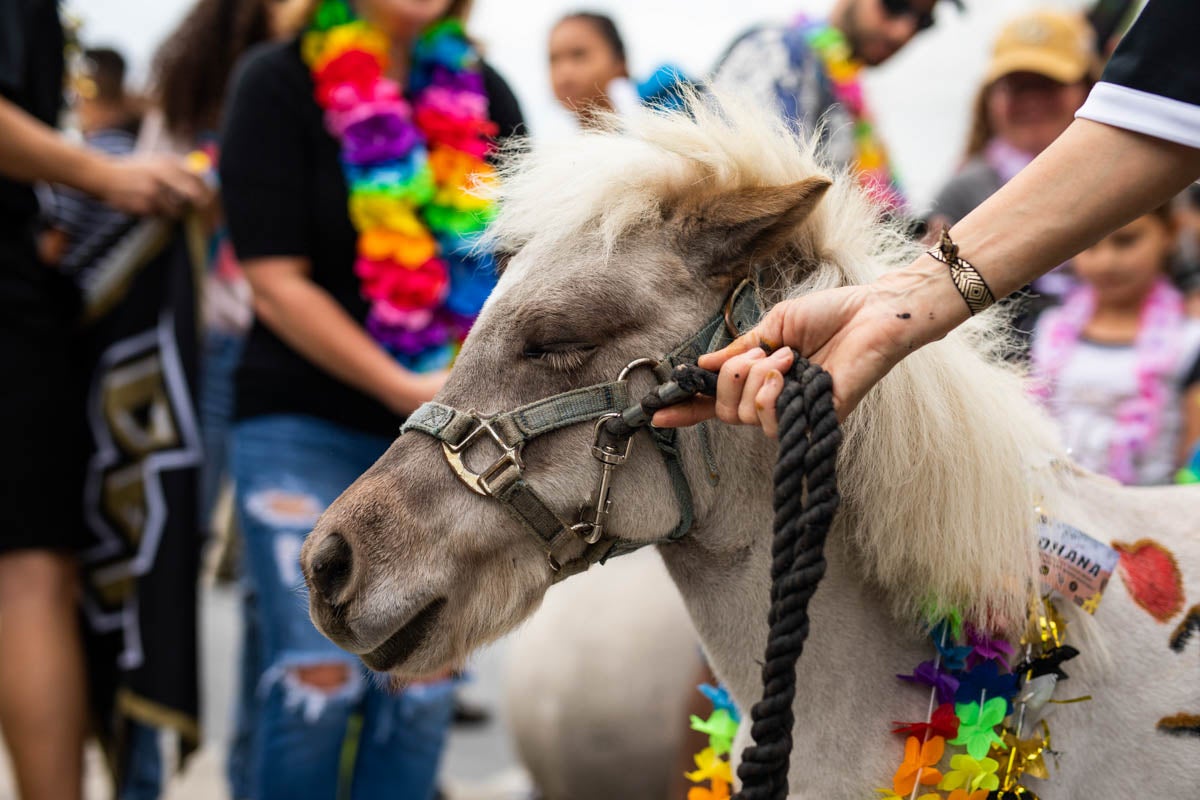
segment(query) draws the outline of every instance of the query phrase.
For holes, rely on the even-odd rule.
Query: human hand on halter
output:
[[[871,387],[908,353],[943,336],[967,317],[967,309],[942,265],[926,255],[907,268],[890,274],[871,284],[826,290],[777,303],[757,326],[722,350],[700,357],[699,366],[720,372],[716,398],[700,398],[657,412],[652,423],[659,427],[675,427],[693,424],[715,416],[726,423],[760,425],[769,436],[777,436],[776,404],[783,387],[783,376],[792,365],[792,348],[830,373],[833,382],[834,402],[839,418],[844,420]]]

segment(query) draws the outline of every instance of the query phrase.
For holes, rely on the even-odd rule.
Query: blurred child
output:
[[[1074,264],[1081,283],[1067,295],[1062,305],[1044,312],[1034,327],[1031,355],[1035,390],[1058,421],[1073,458],[1087,468],[1129,484],[1168,484],[1200,436],[1200,321],[1185,316],[1183,296],[1167,278],[1176,238],[1170,210],[1166,205],[1131,222],[1076,257]]]

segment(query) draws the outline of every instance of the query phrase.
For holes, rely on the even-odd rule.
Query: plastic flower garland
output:
[[[896,722],[893,733],[905,736],[905,756],[889,788],[876,790],[886,798],[927,800],[1037,800],[1037,796],[1021,783],[1023,776],[1049,778],[1043,755],[1052,753],[1049,729],[1044,720],[1034,725],[1046,704],[1052,701],[1056,684],[1067,677],[1061,668],[1062,663],[1078,655],[1078,651],[1062,642],[1066,625],[1049,596],[1034,602],[1022,642],[1022,662],[1008,669],[1015,650],[1006,640],[991,637],[962,623],[961,616],[951,613],[930,629],[936,657],[919,665],[911,675],[897,675],[901,680],[929,687],[931,708],[924,722]],[[946,794],[917,792],[921,786],[935,786]],[[944,754],[949,756],[949,769],[938,769]]]
[[[474,240],[492,217],[492,204],[471,191],[477,182],[491,181],[494,172],[486,160],[498,127],[490,119],[479,59],[458,20],[444,20],[427,29],[414,45],[408,80],[408,97],[397,83],[385,76],[391,43],[384,34],[356,17],[345,0],[322,0],[302,41],[302,52],[314,79],[316,101],[324,110],[327,130],[342,144],[341,158],[348,187],[350,218],[359,235],[355,272],[370,306],[365,326],[370,335],[410,370],[429,371],[448,366],[496,281],[491,256],[473,251]]]
[[[1026,632],[1020,641],[1022,660],[1010,670],[1013,646],[964,624],[960,615],[951,612],[929,630],[936,657],[919,665],[911,675],[897,675],[903,681],[930,687],[930,710],[923,722],[895,722],[893,732],[905,737],[905,754],[888,788],[877,788],[878,800],[1037,800],[1037,796],[1021,783],[1023,777],[1049,778],[1044,756],[1053,753],[1047,722],[1038,720],[1046,704],[1090,699],[1051,700],[1058,682],[1067,678],[1061,665],[1079,654],[1076,649],[1064,643],[1066,624],[1048,595],[1032,603]],[[684,774],[699,786],[690,789],[686,800],[729,800],[732,774],[728,756],[739,725],[738,712],[726,689],[705,684],[698,688],[715,705],[707,721],[692,715],[691,728],[709,735],[709,746],[693,757],[698,769]],[[940,767],[949,755],[948,770]]]
[[[874,124],[866,105],[861,80],[862,63],[853,58],[851,47],[841,31],[827,23],[811,21],[802,16],[797,22],[808,45],[820,59],[831,84],[833,95],[854,121],[853,133],[856,152],[853,168],[862,186],[867,189],[873,198],[889,210],[904,209],[905,203],[886,151],[874,130]]]
[[[709,736],[709,745],[693,757],[697,769],[684,774],[690,781],[700,785],[690,788],[686,800],[729,800],[732,781],[732,771],[729,755],[740,724],[740,716],[735,704],[724,686],[716,687],[703,683],[698,689],[713,703],[714,710],[707,720],[694,715],[690,717],[691,728]],[[707,781],[709,786],[702,786]]]

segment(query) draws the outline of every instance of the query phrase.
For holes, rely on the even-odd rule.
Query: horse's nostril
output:
[[[347,541],[339,533],[332,533],[320,542],[310,562],[311,583],[324,599],[332,605],[338,605],[337,597],[350,580],[353,561],[352,551]]]

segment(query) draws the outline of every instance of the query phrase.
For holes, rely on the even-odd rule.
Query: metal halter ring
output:
[[[724,323],[727,331],[731,338],[735,339],[741,336],[741,332],[733,320],[733,311],[740,295],[747,287],[750,283],[750,278],[745,278],[734,289],[729,296],[723,310]]]
[[[630,362],[621,370],[616,381],[620,382],[625,381],[630,373],[641,367],[657,368],[660,362],[656,359],[648,357],[641,357]]]

